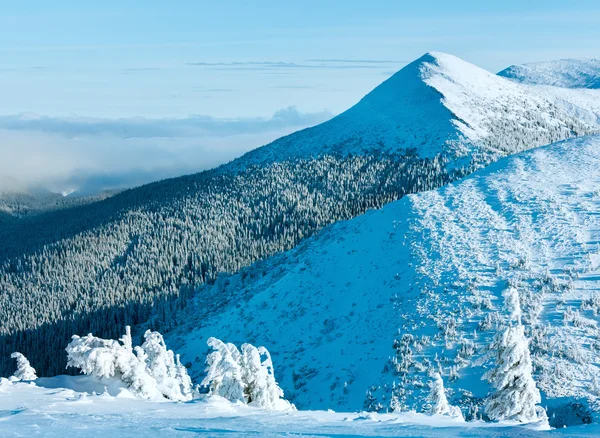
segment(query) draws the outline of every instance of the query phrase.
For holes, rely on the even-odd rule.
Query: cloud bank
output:
[[[220,119],[207,116],[195,116],[179,119],[149,119],[145,118],[97,119],[78,117],[60,118],[27,114],[0,116],[0,190],[13,190],[24,187],[42,188],[57,192],[76,191],[80,194],[92,194],[103,190],[125,188],[161,179],[211,168],[228,161],[250,150],[296,130],[323,122],[332,116],[329,112],[305,113],[291,107],[277,111],[271,118],[250,118]]]

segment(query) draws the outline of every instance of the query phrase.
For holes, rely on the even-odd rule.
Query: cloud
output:
[[[233,135],[252,134],[282,129],[302,127],[317,124],[332,117],[332,114],[326,111],[311,113],[304,113],[299,111],[294,107],[289,107],[278,111],[270,118],[217,118],[199,115],[185,118],[165,118],[161,119],[139,118],[106,119],[75,117],[68,117],[62,118],[27,114],[0,116],[0,129],[15,131],[30,131],[61,135],[69,137],[92,136],[113,136],[119,138],[162,138],[205,137],[209,136],[224,137]]]
[[[311,59],[303,63],[272,61],[220,62],[188,62],[186,65],[190,66],[201,67],[223,70],[273,70],[296,69],[330,69],[334,70],[357,69],[380,69],[389,64],[395,63],[403,65],[407,63],[402,61],[374,60],[355,60],[333,59]]]
[[[352,59],[310,59],[306,61],[309,62],[329,63],[336,64],[340,63],[359,64],[397,64],[408,63],[405,61],[381,60],[376,60],[356,59],[350,60]]]
[[[277,111],[271,118],[244,118],[222,119],[205,116],[196,116],[180,119],[155,119],[137,118],[119,119],[61,118],[31,115],[1,116],[0,124],[0,190],[19,186],[43,188],[56,192],[78,191],[82,195],[109,189],[129,187],[161,179],[199,171],[222,164],[254,148],[268,143],[293,131],[323,122],[332,116],[329,112],[305,113],[291,107]]]

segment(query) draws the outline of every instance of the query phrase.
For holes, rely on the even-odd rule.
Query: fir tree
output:
[[[532,377],[532,365],[529,348],[529,342],[525,336],[524,328],[521,322],[521,311],[518,292],[515,288],[510,288],[504,293],[505,299],[505,307],[509,314],[509,323],[502,331],[497,334],[490,348],[494,353],[494,367],[482,377],[488,380],[495,392],[487,398],[484,405],[486,415],[492,420],[500,421],[505,420],[513,420],[521,422],[534,422],[538,421],[547,422],[547,417],[543,408],[539,406],[541,396]]]

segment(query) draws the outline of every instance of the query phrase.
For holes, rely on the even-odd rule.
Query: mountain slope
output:
[[[499,157],[566,138],[599,131],[596,101],[585,100],[584,107],[549,93],[539,87],[519,85],[449,55],[434,53],[423,56],[380,85],[351,109],[328,122],[281,139],[215,170],[159,182],[129,190],[94,204],[9,222],[0,227],[0,369],[8,372],[12,366],[7,355],[18,349],[27,355],[41,374],[54,374],[64,369],[63,349],[71,334],[91,332],[109,339],[120,336],[125,324],[143,324],[151,317],[164,329],[175,323],[165,317],[181,306],[199,285],[213,281],[220,272],[234,272],[254,262],[295,246],[298,242],[337,220],[347,219],[412,193],[439,187]],[[206,301],[209,307],[219,304]]]
[[[44,190],[20,189],[0,191],[0,215],[5,215],[6,218],[15,220],[30,215],[42,214],[51,211],[66,209],[82,205],[88,204],[113,196],[114,192],[102,192],[92,196],[72,197]]]
[[[468,412],[479,405],[489,389],[481,379],[486,348],[506,317],[501,294],[510,284],[518,288],[535,368],[535,378],[556,425],[586,421],[587,409],[600,410],[599,380],[600,246],[600,137],[590,137],[552,145],[505,159],[442,189],[407,196],[378,210],[329,227],[291,251],[259,263],[200,291],[179,317],[186,324],[171,333],[169,341],[192,365],[192,373],[197,376],[202,372],[206,337],[213,336],[235,344],[244,341],[267,346],[272,354],[280,382],[287,395],[301,408],[361,410],[367,389],[372,392],[368,407],[388,407],[392,391],[406,409],[426,407],[428,373],[433,365],[441,369],[453,402]],[[210,307],[210,302],[219,302],[219,308]]]
[[[514,65],[507,68],[498,73],[498,75],[520,83],[531,84],[556,86],[566,88],[581,88],[600,89],[600,59],[564,59],[555,61],[531,63],[522,65]]]
[[[582,114],[574,115],[571,106],[558,102],[541,89],[517,84],[493,74],[451,55],[433,52],[427,54],[408,65],[379,86],[348,111],[317,127],[307,129],[283,138],[249,153],[233,165],[238,166],[248,163],[263,164],[277,159],[314,157],[324,153],[345,155],[378,152],[396,152],[415,148],[420,157],[430,157],[440,154],[453,158],[466,156],[481,164],[500,156],[574,136],[597,131],[600,104],[579,109],[588,116],[582,121]]]

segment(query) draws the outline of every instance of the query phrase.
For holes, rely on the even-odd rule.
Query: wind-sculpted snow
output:
[[[206,338],[216,335],[238,343],[245,341],[268,345],[278,367],[276,378],[291,401],[300,409],[387,409],[393,400],[398,409],[426,410],[432,373],[440,371],[449,391],[448,402],[461,408],[468,419],[483,413],[483,400],[492,388],[482,378],[495,364],[488,348],[510,317],[503,304],[502,293],[511,287],[518,291],[522,320],[529,343],[535,381],[542,394],[542,406],[547,406],[551,423],[557,425],[591,421],[599,408],[600,364],[598,317],[600,310],[600,138],[592,137],[559,143],[505,159],[460,181],[437,190],[413,195],[356,218],[330,226],[292,251],[258,263],[234,276],[220,278],[214,286],[208,286],[180,316],[185,325],[171,334],[170,341],[192,365],[192,376],[202,372],[202,364],[196,361],[204,355]],[[219,296],[220,308],[210,310],[203,298]]]
[[[291,436],[312,437],[395,437],[402,436],[425,437],[499,437],[513,436],[537,438],[543,437],[596,436],[600,430],[598,426],[541,431],[535,427],[525,427],[513,424],[466,423],[462,419],[439,415],[428,415],[413,413],[368,413],[320,411],[269,411],[241,404],[232,404],[220,397],[209,397],[186,403],[142,400],[127,396],[124,390],[115,397],[101,385],[87,377],[58,376],[54,378],[38,379],[35,384],[9,382],[6,378],[0,380],[0,433],[3,437],[44,436],[59,437],[67,436],[86,437],[110,436],[117,437],[188,437],[192,436],[225,437],[287,437]]]
[[[567,88],[581,88],[600,89],[600,59],[563,59],[563,60],[544,62],[531,63],[522,65],[513,65],[497,74],[520,83],[544,85],[549,85]]]

